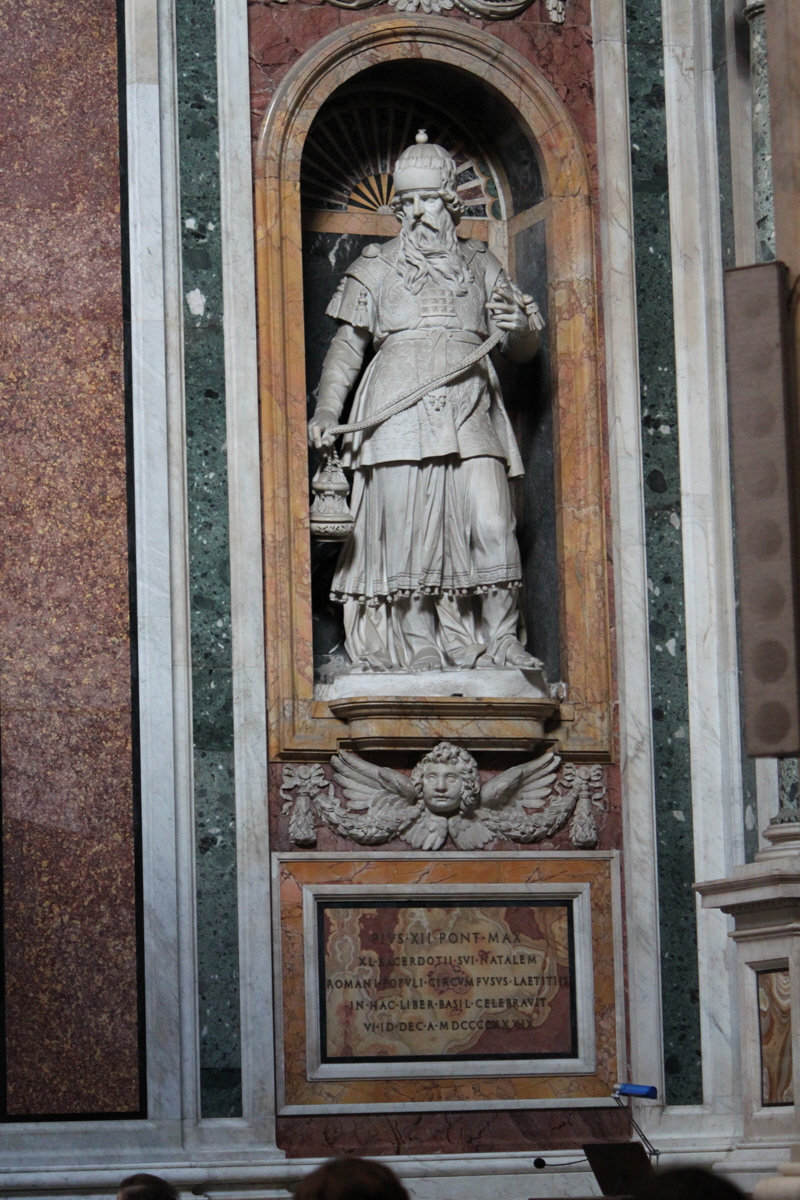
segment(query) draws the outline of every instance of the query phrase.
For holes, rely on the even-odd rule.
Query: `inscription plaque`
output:
[[[567,899],[478,900],[428,904],[419,900],[370,900],[359,906],[349,901],[318,900],[320,1062],[325,1063],[571,1058],[578,1056],[572,902]]]

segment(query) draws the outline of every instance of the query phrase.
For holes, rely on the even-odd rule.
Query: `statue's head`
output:
[[[430,811],[438,815],[447,816],[460,812],[465,816],[471,813],[479,806],[480,784],[476,762],[466,750],[446,742],[440,742],[436,747],[422,758],[412,771],[411,780],[418,797]]]
[[[424,219],[426,213],[438,221],[440,214],[446,211],[455,225],[459,223],[462,213],[462,206],[456,191],[456,163],[452,156],[440,145],[428,143],[427,132],[421,130],[417,133],[415,143],[402,152],[396,161],[393,178],[394,185],[393,210],[401,220],[415,221]]]
[[[403,151],[395,165],[392,209],[401,222],[400,245],[403,262],[403,277],[406,288],[413,294],[419,293],[429,279],[437,287],[453,290],[459,295],[464,295],[473,279],[469,265],[459,253],[456,225],[461,218],[462,206],[456,191],[456,164],[451,155],[441,146],[428,143],[426,131],[419,130],[415,144]]]

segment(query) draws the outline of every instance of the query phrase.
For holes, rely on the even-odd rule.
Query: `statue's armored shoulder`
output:
[[[487,251],[487,247],[485,243],[473,238],[461,240],[459,246],[460,252],[464,260],[468,263],[473,263],[476,259],[480,262]]]
[[[370,288],[374,288],[384,276],[388,265],[384,253],[385,247],[378,244],[369,244],[360,255],[347,269],[345,274]]]
[[[348,266],[331,301],[326,310],[328,316],[361,328],[372,329],[375,317],[375,308],[382,284],[391,268],[382,257],[382,246],[370,243],[355,261]]]
[[[482,253],[473,262],[473,270],[477,265],[482,272],[487,294],[490,294],[497,283],[507,278],[502,265],[495,255],[482,243]]]

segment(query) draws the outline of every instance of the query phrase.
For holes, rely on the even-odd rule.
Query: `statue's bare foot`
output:
[[[473,669],[481,656],[486,654],[487,648],[486,644],[473,643],[448,652],[449,657],[455,666],[467,669]]]
[[[543,670],[543,663],[525,650],[521,643],[515,638],[508,638],[503,640],[495,650],[493,656],[494,662],[499,666],[509,666],[524,670]]]
[[[388,654],[378,653],[370,653],[359,658],[353,665],[351,673],[355,674],[366,673],[384,673],[393,670],[393,664]]]
[[[442,663],[440,657],[434,652],[423,651],[413,657],[408,669],[411,673],[419,673],[429,671],[437,671],[442,669]]]

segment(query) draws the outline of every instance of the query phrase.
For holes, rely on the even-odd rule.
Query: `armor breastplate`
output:
[[[420,329],[448,329],[483,334],[487,332],[483,283],[477,278],[469,284],[465,295],[458,295],[455,290],[427,281],[416,295],[408,291],[400,275],[392,270],[384,281],[377,298],[378,341],[393,332]]]

